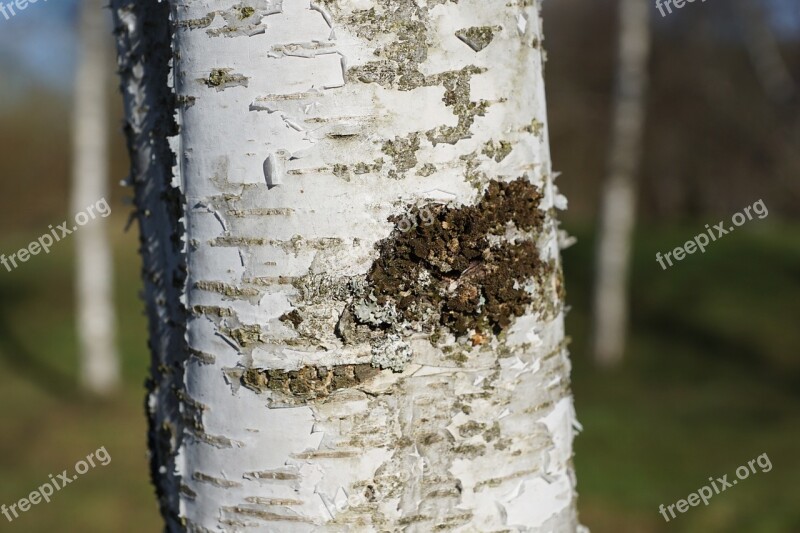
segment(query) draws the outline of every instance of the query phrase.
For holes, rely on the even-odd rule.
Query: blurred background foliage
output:
[[[742,22],[728,1],[716,0],[691,4],[663,19],[653,7],[654,40],[632,280],[632,331],[624,364],[610,371],[599,371],[588,356],[590,295],[593,272],[594,221],[607,158],[615,68],[616,3],[609,0],[547,0],[544,4],[551,145],[560,188],[571,202],[562,224],[579,242],[564,253],[577,411],[585,429],[575,442],[581,520],[595,532],[800,532],[797,479],[800,474],[800,329],[796,325],[800,295],[800,112],[797,99],[777,106],[764,95],[742,40]],[[114,242],[120,339],[126,386],[116,397],[98,402],[77,392],[77,350],[73,304],[73,249],[68,240],[12,273],[0,272],[0,502],[10,504],[102,445],[113,459],[11,524],[0,519],[0,531],[159,531],[160,523],[148,478],[143,404],[148,362],[145,322],[140,301],[137,228],[124,231],[131,210],[128,190],[115,186],[109,223]],[[0,250],[10,254],[68,217],[71,90],[75,65],[77,9],[75,0],[36,4],[10,21],[0,20]],[[769,207],[769,218],[755,221],[664,272],[653,258],[759,199]],[[659,504],[669,504],[766,451],[774,470],[753,477],[667,524],[658,513]],[[800,4],[795,0],[761,0],[788,67],[800,81]],[[127,158],[120,132],[112,140],[112,174],[115,184],[127,175]],[[113,132],[121,131],[121,106],[114,77],[110,77]]]

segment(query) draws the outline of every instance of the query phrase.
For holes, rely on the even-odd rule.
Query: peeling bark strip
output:
[[[487,3],[483,0],[227,0],[169,1],[172,33],[147,37],[163,60],[172,50],[173,64],[145,61],[137,51],[147,23],[165,29],[168,15],[155,0],[139,3],[116,1],[122,55],[131,65],[123,74],[129,116],[153,128],[175,114],[177,131],[148,139],[138,127],[132,152],[141,165],[156,147],[162,157],[146,178],[180,203],[154,203],[142,217],[144,239],[165,238],[146,249],[170,273],[185,260],[188,278],[167,277],[171,291],[147,293],[152,313],[156,386],[150,401],[154,419],[166,422],[171,439],[154,440],[156,471],[169,531],[578,531],[571,459],[574,418],[563,329],[563,293],[554,206],[565,204],[552,182],[546,125],[539,3],[529,0]],[[160,101],[141,104],[153,88],[138,81],[142,71],[160,80]],[[175,216],[162,227],[146,226],[154,208]],[[182,198],[168,188],[173,170],[170,149]],[[184,214],[185,236],[177,223]]]

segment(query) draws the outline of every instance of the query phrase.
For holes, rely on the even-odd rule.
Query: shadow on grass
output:
[[[651,311],[638,317],[636,328],[646,332],[653,338],[661,338],[665,345],[676,342],[685,342],[695,347],[710,359],[715,359],[719,362],[733,364],[756,380],[771,383],[778,386],[795,395],[800,391],[800,377],[798,373],[775,367],[767,362],[754,343],[744,343],[740,340],[728,338],[685,319],[670,311]]]
[[[66,401],[78,401],[84,398],[71,377],[38,357],[29,349],[24,344],[14,332],[8,319],[8,314],[15,311],[9,304],[21,301],[29,295],[30,291],[25,287],[4,285],[0,285],[0,361],[4,362],[14,373],[45,393],[58,399]]]

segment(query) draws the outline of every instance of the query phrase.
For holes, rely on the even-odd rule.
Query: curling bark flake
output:
[[[149,403],[154,476],[170,531],[576,531],[575,484],[571,463],[575,421],[563,324],[563,293],[555,206],[566,204],[553,184],[546,126],[540,5],[534,1],[487,3],[480,0],[325,0],[170,2],[169,35],[166,9],[154,1],[114,0],[139,219],[142,229],[154,375]],[[168,138],[166,124],[173,115],[177,134]],[[173,63],[167,61],[164,47],[172,45]]]

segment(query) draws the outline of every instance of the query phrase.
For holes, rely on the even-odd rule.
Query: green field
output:
[[[599,371],[591,364],[587,352],[588,314],[592,251],[587,240],[564,253],[570,302],[574,307],[568,318],[568,332],[573,336],[574,388],[578,416],[585,429],[576,442],[576,461],[582,521],[596,532],[800,532],[800,508],[797,504],[796,478],[800,472],[800,458],[797,453],[800,437],[800,329],[796,324],[800,299],[800,233],[793,227],[745,228],[713,244],[704,255],[694,254],[664,272],[655,260],[655,253],[672,249],[703,229],[703,224],[692,224],[668,230],[640,232],[637,239],[632,298],[632,339],[624,366],[615,371]],[[692,508],[667,524],[658,512],[658,505],[674,503],[708,483],[708,477],[734,476],[736,468],[766,451],[774,467],[770,472],[756,474],[711,499],[709,505]]]
[[[800,518],[795,477],[800,473],[800,357],[800,328],[796,324],[800,294],[800,227],[754,224],[713,244],[704,255],[694,255],[664,272],[655,261],[655,252],[670,250],[702,229],[702,222],[667,230],[644,230],[638,237],[634,272],[632,341],[624,366],[614,371],[598,371],[587,357],[588,295],[592,270],[591,238],[564,252],[570,305],[568,328],[573,339],[574,385],[578,415],[585,429],[575,443],[582,521],[595,532],[800,532]],[[48,256],[38,256],[13,273],[0,272],[0,401],[3,425],[0,447],[0,503],[11,504],[102,445],[112,456],[110,465],[92,470],[9,525],[0,515],[0,531],[159,532],[160,523],[148,478],[143,397],[148,358],[139,288],[136,232],[122,233],[119,220],[111,218],[116,238],[117,300],[126,389],[115,399],[98,403],[76,394],[76,341],[73,329],[70,243],[59,246]],[[772,472],[757,474],[667,524],[658,513],[658,504],[671,504],[706,484],[709,476],[720,477],[766,451],[773,464]],[[0,242],[0,252],[10,253],[29,242],[35,235],[18,235]]]

